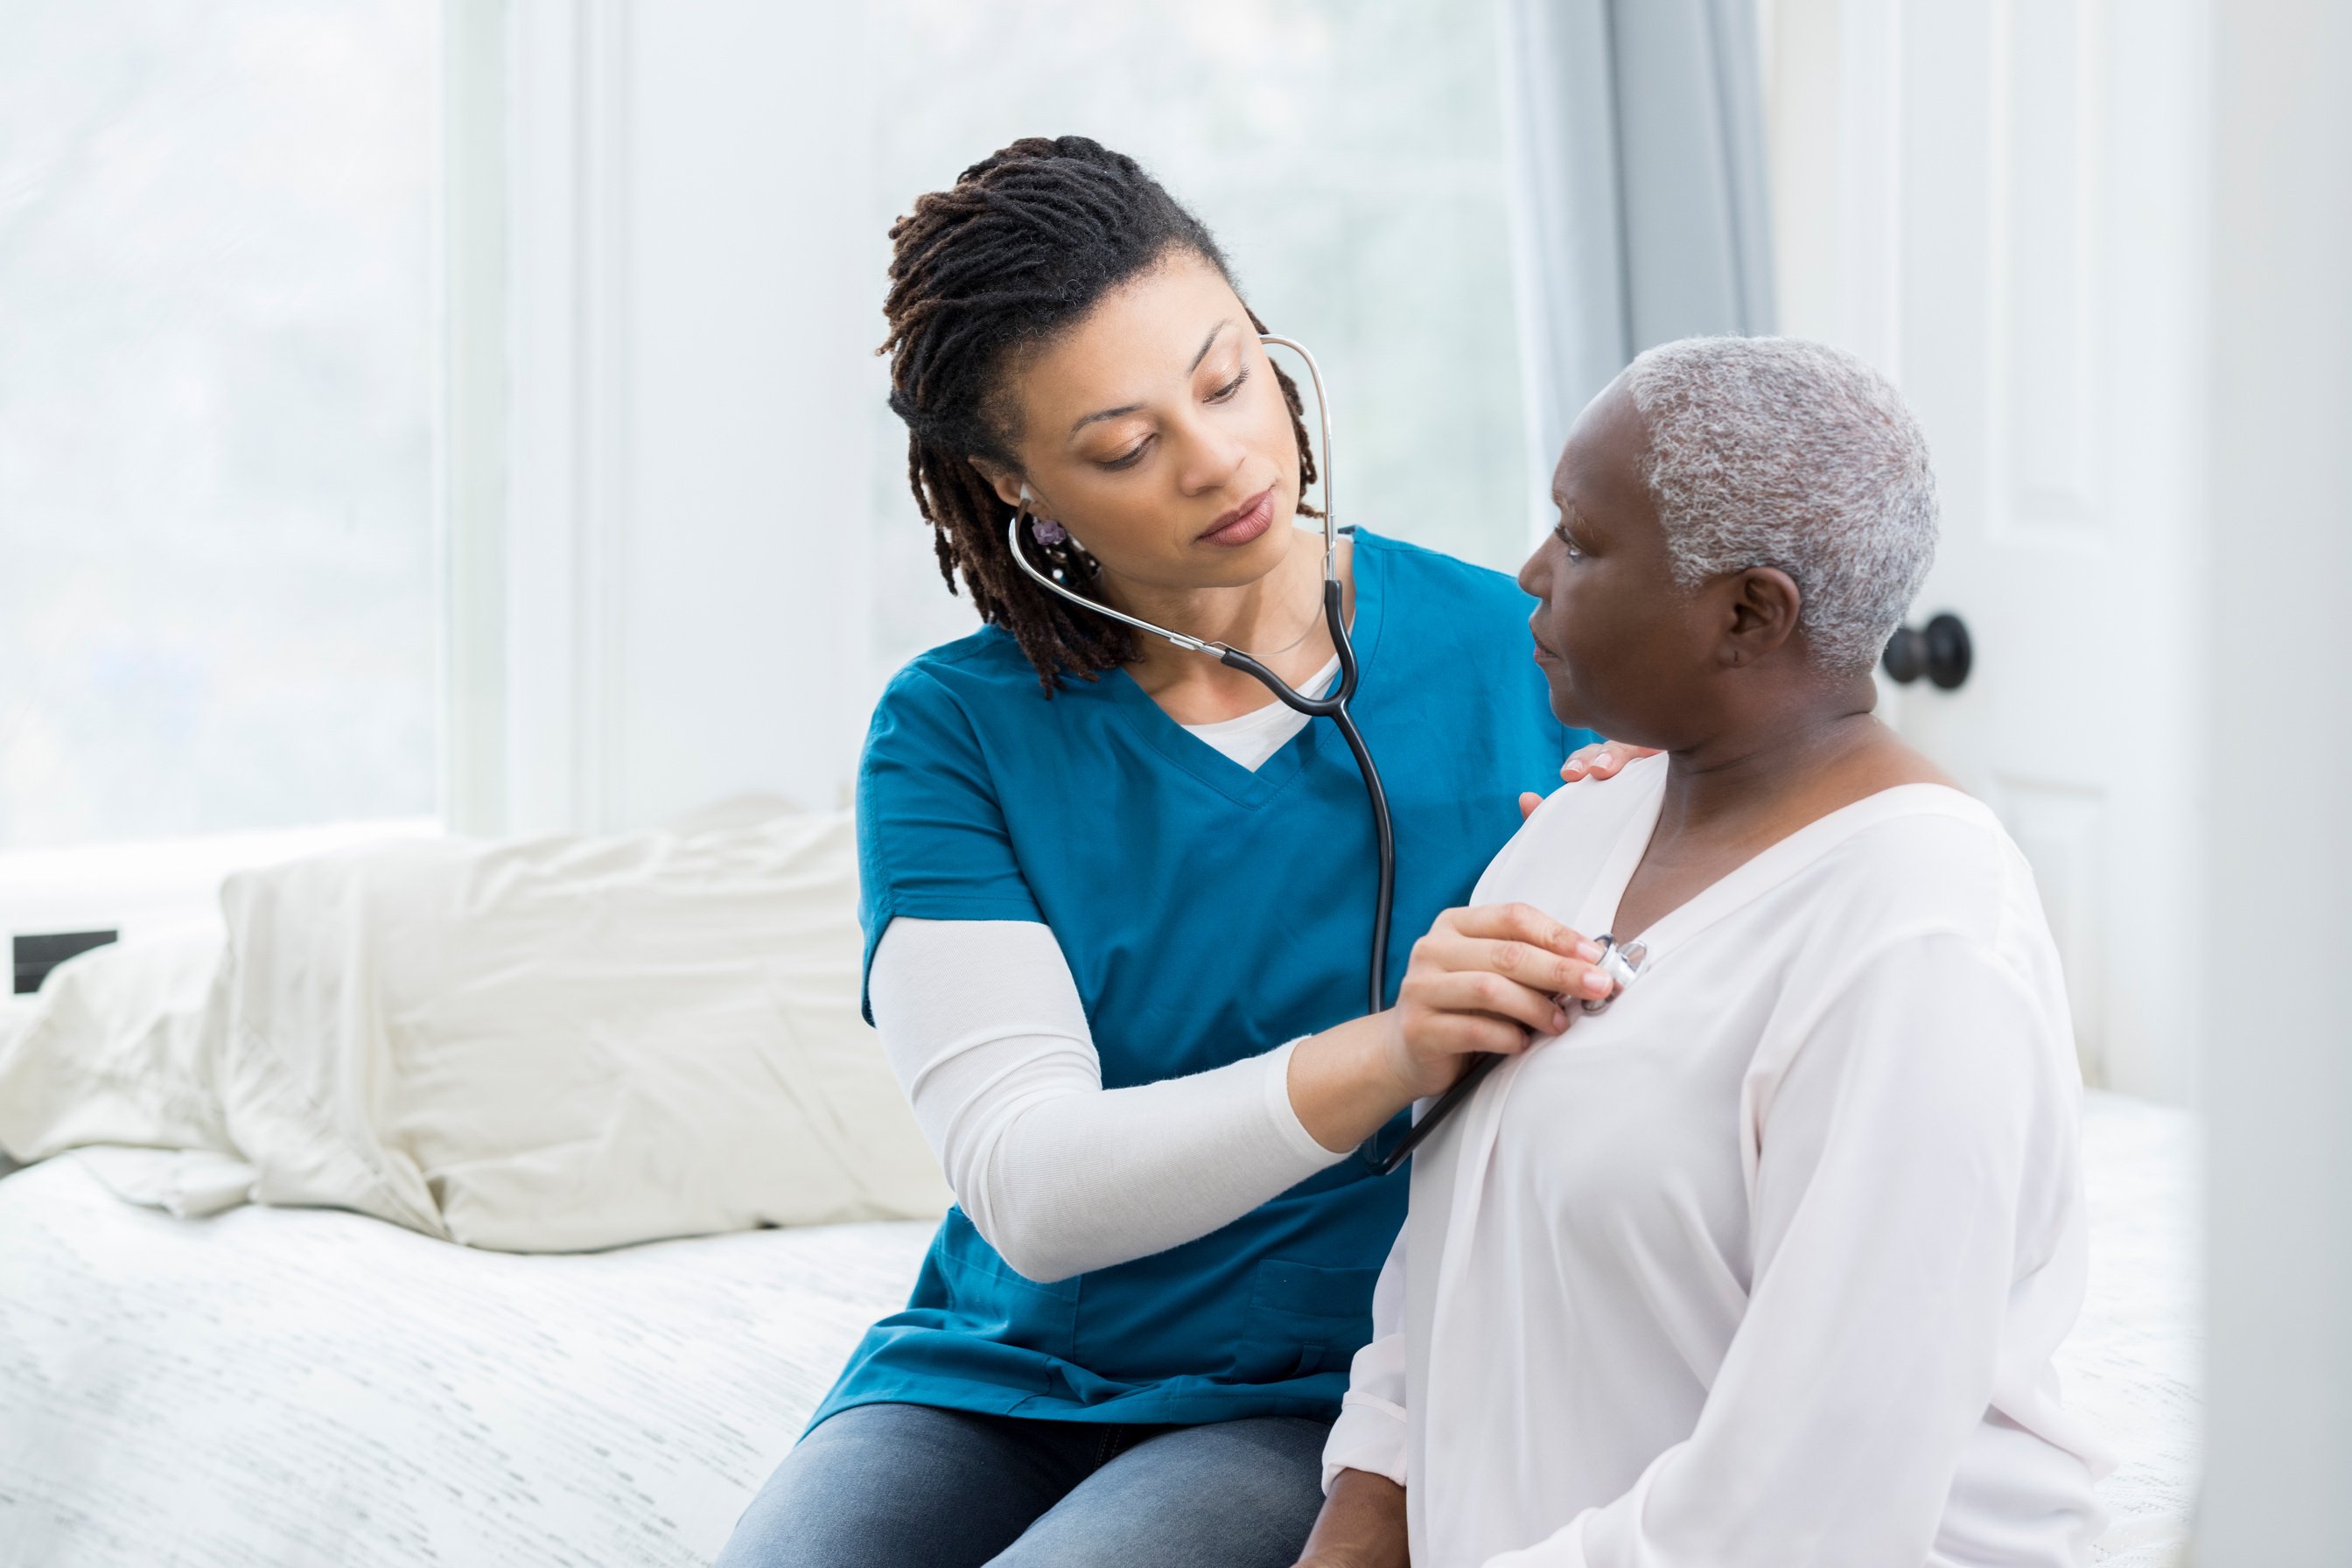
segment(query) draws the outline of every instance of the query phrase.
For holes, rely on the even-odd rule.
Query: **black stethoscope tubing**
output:
[[[1278,701],[1305,715],[1330,719],[1347,743],[1361,775],[1372,817],[1378,850],[1378,884],[1369,966],[1368,1012],[1378,1014],[1387,1006],[1385,974],[1394,898],[1395,847],[1390,806],[1379,771],[1349,706],[1358,685],[1359,668],[1342,612],[1342,591],[1337,577],[1329,412],[1323,381],[1312,354],[1294,340],[1261,333],[1261,342],[1287,348],[1301,356],[1315,387],[1321,434],[1325,555],[1323,595],[1325,618],[1340,667],[1339,682],[1323,697],[1304,696],[1254,657],[1226,645],[1169,630],[1080,595],[1030,560],[1021,539],[1025,505],[1015,504],[1008,526],[1008,542],[1016,563],[1032,578],[1060,597],[1192,651],[1205,653],[1260,681]],[[1380,1175],[1393,1173],[1503,1058],[1489,1055],[1478,1057],[1386,1155],[1376,1152],[1377,1134],[1357,1152]]]

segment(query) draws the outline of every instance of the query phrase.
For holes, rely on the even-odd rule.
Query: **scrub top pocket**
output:
[[[1347,1370],[1356,1350],[1370,1340],[1370,1300],[1379,1268],[1330,1267],[1277,1258],[1262,1260],[1254,1269],[1246,1327],[1234,1356],[1234,1375],[1243,1382],[1264,1383]]]

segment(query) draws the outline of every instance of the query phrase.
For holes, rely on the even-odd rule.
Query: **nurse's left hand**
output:
[[[1559,773],[1564,784],[1589,779],[1599,782],[1614,776],[1630,762],[1655,754],[1658,749],[1604,740],[1579,749],[1564,763]],[[1544,797],[1534,792],[1523,792],[1518,798],[1523,822],[1540,805]]]

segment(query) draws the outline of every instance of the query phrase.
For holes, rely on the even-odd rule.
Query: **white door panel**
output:
[[[2032,863],[2068,969],[2086,1077],[2176,1100],[2191,1099],[2196,973],[2208,942],[2198,928],[2197,773],[2219,742],[2198,727],[2203,626],[2197,616],[2201,177],[2200,0],[1777,0],[1770,15],[1777,214],[1785,289],[1784,331],[1843,343],[1895,375],[1925,424],[1935,455],[1944,524],[1938,563],[1912,619],[1954,611],[1971,632],[1974,668],[1958,691],[1918,683],[1892,692],[1892,721],[2000,813]]]

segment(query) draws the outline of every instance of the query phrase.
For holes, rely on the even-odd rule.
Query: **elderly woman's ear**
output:
[[[1725,599],[1726,625],[1718,657],[1729,668],[1751,667],[1789,646],[1798,634],[1803,595],[1789,574],[1773,566],[1755,566],[1726,579],[1720,586]]]

